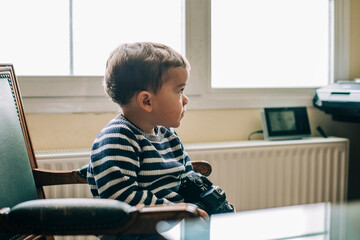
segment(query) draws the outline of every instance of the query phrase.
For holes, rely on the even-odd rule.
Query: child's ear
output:
[[[152,110],[152,94],[150,92],[146,91],[141,91],[143,92],[138,93],[137,98],[137,102],[140,107],[147,112],[151,112]]]

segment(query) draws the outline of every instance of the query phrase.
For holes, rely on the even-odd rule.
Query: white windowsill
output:
[[[102,77],[71,77],[67,76],[63,77],[23,77],[19,76],[19,82],[20,88],[26,113],[57,113],[112,112],[116,112],[119,110],[118,106],[107,97],[102,86]],[[299,89],[291,88],[289,89],[252,89],[230,90],[225,89],[221,90],[210,90],[206,92],[193,91],[188,94],[190,101],[187,109],[211,109],[252,108],[273,107],[296,106],[312,106],[312,99],[315,92],[315,88],[305,88]]]

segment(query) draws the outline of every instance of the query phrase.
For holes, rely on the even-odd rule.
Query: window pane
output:
[[[182,37],[181,12],[181,0],[78,0],[73,2],[74,50],[74,75],[103,75],[107,58],[112,50],[121,43],[139,41],[149,41],[160,42],[168,45],[181,52]]]
[[[212,0],[211,21],[212,21],[211,34],[212,87],[218,88],[265,87],[314,87],[328,84],[330,71],[329,56],[329,28],[329,0],[247,0]]]
[[[1,27],[0,50],[0,62],[5,63],[13,63],[17,74],[20,75],[60,75],[69,74],[69,9],[68,1],[60,0],[55,0],[51,1],[47,0],[9,0],[0,2],[0,9],[2,10],[0,16]]]

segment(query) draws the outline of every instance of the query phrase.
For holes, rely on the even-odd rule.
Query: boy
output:
[[[111,53],[106,65],[106,70],[104,80],[105,90],[112,100],[121,107],[122,113],[115,117],[99,134],[95,140],[91,153],[91,160],[88,170],[88,181],[93,197],[117,199],[133,206],[142,203],[146,205],[169,204],[183,202],[183,197],[177,193],[182,179],[193,171],[189,157],[186,153],[179,138],[172,128],[179,127],[181,120],[184,116],[189,99],[184,95],[184,89],[189,77],[190,65],[184,57],[169,47],[161,44],[145,42],[129,44],[122,44]],[[207,218],[206,212],[199,210],[201,216]]]

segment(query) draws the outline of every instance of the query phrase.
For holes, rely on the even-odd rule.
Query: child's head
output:
[[[182,67],[189,71],[190,66],[187,60],[180,54],[171,48],[162,44],[146,42],[138,42],[140,43],[123,44],[118,47],[111,53],[106,65],[106,69],[104,81],[105,89],[107,93],[113,101],[123,106],[129,103],[131,98],[137,93],[143,91],[150,91],[156,94],[163,84],[167,81],[166,74],[169,68]]]

